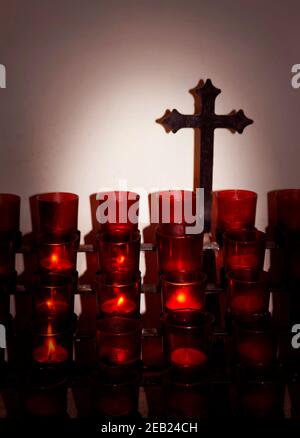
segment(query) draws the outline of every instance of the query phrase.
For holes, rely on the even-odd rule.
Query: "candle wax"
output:
[[[200,309],[203,307],[203,303],[193,297],[189,295],[185,292],[180,290],[170,296],[166,303],[166,308],[171,310],[184,309],[190,308],[191,309]]]
[[[194,348],[178,348],[171,353],[171,362],[175,365],[191,366],[204,365],[207,360],[207,356],[201,351]]]
[[[107,301],[102,304],[101,309],[104,313],[114,313],[127,314],[135,311],[137,306],[135,302],[129,299],[122,295],[121,296],[111,299]]]
[[[60,345],[57,345],[54,339],[48,339],[45,344],[35,348],[33,352],[33,359],[38,362],[43,363],[58,363],[65,362],[68,358],[68,353],[66,349]]]
[[[37,312],[52,313],[64,313],[68,312],[69,308],[69,304],[65,301],[57,300],[49,298],[49,299],[45,301],[38,304],[37,303],[36,310]]]
[[[41,262],[42,267],[43,267],[48,270],[53,271],[64,271],[72,269],[73,265],[69,260],[62,258],[55,254],[53,254],[48,258],[44,258]]]

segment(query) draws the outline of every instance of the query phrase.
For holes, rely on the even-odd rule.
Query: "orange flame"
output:
[[[120,296],[117,302],[117,306],[122,306],[123,305],[125,300],[123,296]]]
[[[55,265],[58,263],[58,256],[56,254],[52,254],[50,260],[51,258],[51,262],[54,266]]]
[[[181,292],[177,295],[176,299],[177,298],[178,303],[181,303],[182,304],[186,302],[186,295],[182,292]]]
[[[119,264],[123,264],[125,260],[125,256],[123,255],[122,255],[118,257],[118,262]]]
[[[48,360],[51,361],[54,354],[55,354],[56,350],[56,344],[54,339],[49,339],[48,344]]]

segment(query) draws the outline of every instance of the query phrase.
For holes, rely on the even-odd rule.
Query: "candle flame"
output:
[[[118,257],[118,262],[119,264],[123,264],[125,260],[125,256],[123,255],[122,255]]]
[[[185,294],[181,292],[181,294],[180,292],[177,296],[177,302],[182,304],[186,302],[186,296]]]
[[[123,296],[120,296],[117,302],[117,306],[122,306],[123,305],[125,300]]]
[[[46,304],[47,306],[50,310],[53,309],[54,305],[54,302],[53,301],[49,299],[49,300],[46,301]]]
[[[55,354],[56,348],[55,340],[54,339],[50,339],[48,343],[48,360],[51,361],[54,354]]]
[[[57,264],[58,260],[58,256],[56,254],[52,254],[51,257],[51,263],[53,264]]]

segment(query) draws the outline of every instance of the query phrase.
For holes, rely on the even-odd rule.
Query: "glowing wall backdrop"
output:
[[[22,194],[22,229],[27,232],[31,228],[28,201],[29,196],[39,192],[58,190],[73,191],[80,195],[79,225],[83,236],[91,229],[89,195],[105,187],[117,187],[119,180],[126,179],[130,188],[192,188],[193,134],[191,129],[168,135],[154,121],[168,106],[190,114],[193,109],[193,98],[186,92],[201,78],[210,77],[223,92],[217,101],[216,111],[223,114],[240,107],[256,122],[240,136],[221,130],[216,132],[214,188],[248,188],[259,192],[257,224],[262,229],[267,223],[266,195],[268,190],[299,185],[300,92],[290,87],[291,66],[299,61],[300,5],[298,1],[281,2],[254,0],[243,1],[141,0],[42,0],[0,0],[0,62],[7,67],[7,89],[0,89],[0,190]]]

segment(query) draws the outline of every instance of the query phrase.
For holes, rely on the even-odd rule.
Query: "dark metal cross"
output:
[[[216,98],[222,91],[215,87],[209,78],[206,82],[200,81],[197,87],[192,90],[190,90],[195,99],[195,115],[184,115],[180,113],[175,109],[166,111],[165,113],[157,122],[163,125],[166,131],[175,133],[182,128],[200,128],[201,132],[200,149],[200,162],[195,172],[200,171],[200,179],[196,182],[195,176],[195,189],[198,185],[204,189],[205,212],[204,217],[205,227],[205,231],[209,231],[211,222],[212,186],[213,173],[214,131],[217,128],[226,128],[234,132],[242,133],[245,127],[253,123],[253,120],[247,118],[242,110],[234,111],[227,115],[215,115],[215,102]]]

